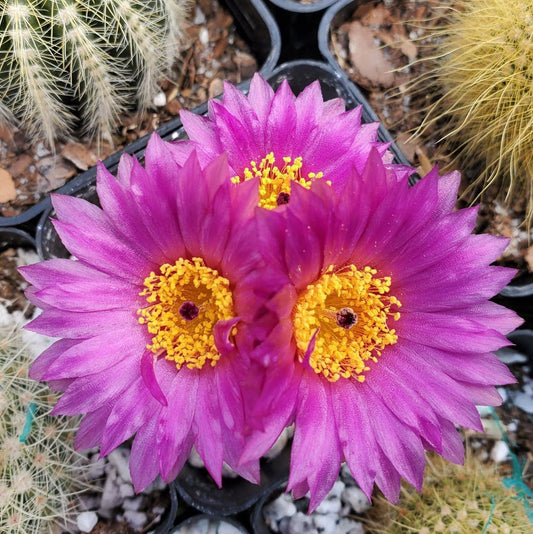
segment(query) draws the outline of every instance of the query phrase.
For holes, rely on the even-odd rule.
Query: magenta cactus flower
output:
[[[220,485],[224,460],[248,480],[259,481],[258,459],[237,466],[243,445],[244,412],[239,383],[246,370],[246,357],[236,348],[242,326],[251,312],[248,279],[259,259],[249,221],[256,197],[250,203],[245,194],[233,195],[225,156],[216,158],[202,171],[194,154],[179,168],[169,155],[167,147],[155,133],[147,144],[144,169],[134,158],[124,154],[120,162],[117,181],[101,164],[98,169],[97,190],[102,209],[83,200],[57,194],[52,199],[58,218],[53,224],[66,247],[78,260],[54,259],[20,269],[30,286],[26,296],[44,311],[27,328],[59,339],[34,362],[30,373],[33,378],[49,382],[63,393],[54,410],[54,414],[85,414],[76,438],[77,449],[100,445],[103,456],[133,435],[130,468],[136,492],[144,488],[160,474],[166,482],[176,477],[194,445],[215,481]]]
[[[368,498],[376,484],[391,501],[397,500],[402,477],[421,489],[427,449],[457,463],[463,460],[463,445],[454,425],[482,429],[476,405],[497,405],[502,401],[494,386],[515,381],[492,352],[509,343],[504,336],[522,321],[512,312],[489,301],[514,275],[512,270],[490,265],[506,247],[506,239],[472,233],[477,209],[453,211],[459,183],[458,172],[439,177],[436,169],[411,189],[407,179],[413,168],[393,164],[387,145],[377,140],[377,124],[361,125],[361,109],[346,111],[342,100],[324,102],[317,82],[296,97],[285,81],[276,92],[257,74],[247,97],[227,83],[222,101],[210,101],[209,117],[181,113],[190,140],[165,144],[154,134],[147,148],[145,170],[130,156],[122,157],[116,181],[101,165],[96,183],[102,209],[78,199],[54,196],[57,232],[77,261],[57,259],[20,269],[31,285],[26,295],[44,311],[29,328],[60,339],[36,360],[30,374],[63,392],[55,413],[85,415],[75,442],[79,448],[100,445],[103,456],[134,435],[130,467],[137,492],[160,474],[167,482],[177,475],[194,444],[218,484],[224,460],[248,480],[259,481],[259,458],[268,451],[286,426],[295,424],[288,489],[298,498],[310,491],[310,510],[314,509],[331,489],[344,460]]]
[[[182,109],[180,116],[190,140],[171,143],[169,149],[178,163],[182,164],[194,149],[197,153],[201,164],[205,165],[219,154],[226,152],[233,182],[239,183],[254,179],[259,182],[259,205],[271,209],[290,201],[291,184],[295,182],[307,188],[316,179],[326,179],[336,190],[341,190],[354,165],[360,173],[363,169],[371,149],[375,148],[388,164],[393,158],[387,150],[389,145],[378,141],[378,123],[361,124],[361,107],[346,112],[344,101],[339,98],[324,102],[319,82],[312,83],[296,97],[285,79],[275,93],[260,74],[255,74],[251,81],[248,96],[226,81],[222,101],[210,100],[207,118]],[[406,173],[412,173],[412,169],[404,168]]]
[[[310,492],[310,510],[318,505],[336,481],[341,463],[345,460],[360,487],[370,499],[375,483],[389,500],[397,501],[402,477],[421,490],[426,450],[433,450],[456,464],[463,461],[463,445],[454,425],[483,430],[475,405],[498,405],[502,401],[494,386],[514,382],[513,376],[491,351],[510,344],[504,336],[522,322],[514,313],[489,301],[512,278],[514,270],[490,265],[504,249],[508,240],[487,235],[471,235],[477,212],[475,208],[453,211],[460,177],[456,172],[439,178],[436,168],[411,189],[404,176],[404,169],[384,164],[379,153],[373,147],[362,171],[355,166],[339,192],[322,180],[313,181],[309,190],[293,184],[290,203],[279,210],[259,210],[256,216],[267,270],[265,279],[279,279],[278,293],[264,305],[279,320],[254,352],[256,365],[264,368],[265,381],[248,420],[262,423],[249,439],[241,461],[267,451],[285,426],[295,423],[288,488],[298,498]]]

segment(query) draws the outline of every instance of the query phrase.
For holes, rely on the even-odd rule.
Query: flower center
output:
[[[152,336],[152,342],[146,347],[156,354],[166,353],[166,358],[175,362],[178,369],[185,365],[189,368],[201,369],[208,360],[213,367],[221,356],[215,345],[213,331],[216,323],[221,320],[231,319],[234,315],[232,294],[229,288],[229,281],[207,266],[201,258],[185,259],[181,258],[173,265],[165,264],[160,267],[160,275],[153,272],[144,280],[144,288],[140,295],[145,296],[149,305],[137,311],[140,324],[146,324],[148,331]]]
[[[260,196],[259,206],[269,209],[273,209],[280,205],[287,204],[290,199],[291,182],[295,181],[309,190],[313,179],[322,178],[323,172],[313,173],[308,173],[307,178],[302,177],[301,173],[302,163],[302,157],[296,157],[293,162],[291,157],[283,157],[284,165],[280,168],[275,165],[275,158],[273,152],[264,157],[258,165],[255,161],[251,161],[250,167],[246,167],[243,173],[243,177],[239,176],[232,177],[232,183],[239,183],[254,178],[260,178],[259,192]]]
[[[390,310],[393,305],[398,308],[402,305],[396,297],[388,295],[391,284],[391,277],[376,278],[377,271],[367,266],[358,271],[354,264],[336,271],[331,265],[318,280],[301,292],[293,309],[292,318],[295,338],[300,362],[308,357],[310,366],[317,374],[321,374],[331,382],[335,382],[340,378],[353,378],[363,383],[365,372],[369,371],[368,360],[376,362],[384,347],[397,343],[397,336],[394,329],[389,329],[387,321],[391,316],[394,320],[400,319],[400,312]]]

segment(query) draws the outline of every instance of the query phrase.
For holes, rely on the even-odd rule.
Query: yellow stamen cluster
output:
[[[194,257],[190,260],[181,258],[173,265],[165,264],[160,267],[160,275],[153,272],[144,280],[145,289],[139,295],[145,296],[149,306],[138,310],[139,322],[147,325],[148,332],[153,335],[151,344],[146,347],[156,354],[165,354],[166,358],[175,362],[178,369],[185,365],[189,368],[201,369],[208,360],[213,367],[221,356],[215,347],[213,331],[217,321],[231,319],[234,315],[232,293],[227,279],[219,275],[217,271],[206,266],[203,259]],[[179,311],[184,303],[190,303],[198,308],[198,314],[192,318],[186,318]]]
[[[386,346],[395,344],[398,339],[394,329],[389,329],[387,321],[391,316],[394,320],[400,319],[400,313],[391,311],[392,305],[398,308],[402,305],[396,297],[388,295],[391,284],[391,277],[376,278],[377,271],[367,266],[358,271],[354,264],[336,271],[332,266],[315,282],[302,291],[293,310],[292,320],[299,357],[302,360],[312,338],[317,331],[314,350],[308,362],[317,374],[321,374],[331,382],[335,382],[340,378],[354,378],[360,382],[364,382],[369,360],[377,363],[377,358]],[[357,319],[353,326],[343,327],[339,320],[338,311],[348,309],[353,310]]]
[[[247,167],[244,171],[244,176],[234,176],[231,182],[238,183],[254,178],[260,178],[260,184],[259,188],[260,200],[259,205],[268,209],[275,209],[279,204],[279,200],[280,194],[290,195],[291,187],[291,182],[296,182],[309,190],[312,180],[322,178],[323,172],[313,173],[308,173],[307,178],[302,177],[301,173],[302,163],[302,157],[296,157],[292,163],[292,157],[283,157],[284,164],[280,169],[275,164],[275,158],[272,151],[258,164],[254,161],[250,161],[251,168]]]

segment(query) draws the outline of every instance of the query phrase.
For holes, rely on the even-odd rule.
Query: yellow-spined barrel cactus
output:
[[[435,67],[427,81],[439,91],[440,96],[429,112],[422,129],[436,122],[444,125],[441,132],[449,148],[453,149],[463,170],[477,163],[477,178],[470,188],[479,193],[499,186],[499,195],[508,203],[518,195],[527,195],[526,223],[530,226],[533,218],[533,4],[530,0],[454,0],[446,27],[428,29],[429,34],[444,39],[437,52]]]
[[[0,532],[7,534],[29,534],[56,533],[66,529],[73,531],[73,512],[77,501],[76,493],[90,487],[84,478],[86,469],[83,457],[73,450],[73,419],[53,417],[49,413],[56,400],[48,388],[26,377],[31,358],[21,335],[21,327],[14,325],[0,326]]]
[[[65,136],[76,126],[103,139],[110,139],[112,129],[118,115],[134,102],[142,109],[151,101],[157,86],[157,82],[164,70],[178,55],[185,23],[187,0],[1,0],[0,5],[0,121],[10,124],[17,122],[34,139],[43,138],[51,144],[55,138]]]

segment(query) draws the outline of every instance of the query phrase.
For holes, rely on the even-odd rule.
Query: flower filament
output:
[[[184,365],[191,369],[201,369],[208,361],[213,367],[221,356],[215,346],[213,330],[217,321],[231,319],[234,315],[232,293],[227,279],[219,275],[217,271],[207,267],[202,258],[180,259],[173,265],[164,263],[160,268],[160,275],[153,272],[144,280],[144,288],[140,295],[145,296],[148,306],[137,311],[140,323],[146,325],[149,333],[153,336],[147,348],[157,355],[164,353],[167,360],[174,361],[178,370]]]
[[[260,197],[259,206],[269,209],[273,209],[280,205],[287,204],[290,199],[291,184],[293,181],[309,189],[313,179],[323,178],[323,172],[314,173],[310,172],[305,179],[301,174],[302,162],[302,157],[296,157],[293,162],[292,157],[283,157],[284,165],[280,168],[275,165],[276,160],[272,151],[261,160],[258,166],[256,161],[250,161],[250,167],[245,168],[243,172],[243,177],[239,176],[232,177],[232,183],[239,183],[254,178],[259,178],[260,182],[259,189],[259,193]]]
[[[391,277],[376,277],[377,271],[367,266],[360,270],[352,265],[336,270],[331,265],[320,278],[301,292],[293,309],[292,320],[298,355],[300,362],[309,357],[309,365],[317,374],[321,374],[332,383],[342,378],[353,378],[360,382],[365,381],[365,373],[370,370],[368,366],[369,361],[376,362],[385,347],[396,343],[398,338],[394,329],[389,329],[387,322],[390,317],[397,321],[400,317],[400,312],[390,310],[392,306],[398,308],[402,305],[396,297],[388,295],[391,284]],[[310,343],[314,343],[314,348],[310,351]]]

